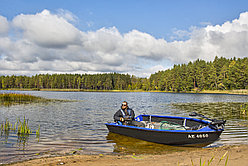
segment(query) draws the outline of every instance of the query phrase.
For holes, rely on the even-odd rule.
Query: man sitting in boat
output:
[[[142,123],[137,121],[135,121],[135,115],[134,111],[130,108],[128,107],[128,103],[125,101],[124,101],[121,106],[121,110],[120,108],[114,115],[114,121],[118,123],[120,125],[130,125],[140,127],[144,127],[146,126]]]
[[[134,111],[130,108],[128,107],[128,103],[125,101],[124,101],[121,106],[121,110],[120,108],[114,115],[114,121],[121,125],[123,124],[124,125],[131,125],[131,124],[134,119],[135,115]]]

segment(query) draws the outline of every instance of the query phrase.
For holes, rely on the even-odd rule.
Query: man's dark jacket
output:
[[[114,121],[117,122],[115,121],[120,121],[120,119],[121,117],[125,119],[126,118],[128,117],[129,119],[134,120],[135,115],[134,111],[130,108],[126,108],[128,109],[127,112],[124,110],[121,111],[121,109],[118,110],[114,115]],[[126,115],[123,116],[123,113]],[[121,112],[124,111],[122,112],[124,113]]]

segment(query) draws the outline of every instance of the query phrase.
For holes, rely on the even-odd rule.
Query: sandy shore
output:
[[[209,148],[205,149],[201,148],[190,151],[175,152],[167,154],[159,155],[135,155],[137,154],[129,155],[77,155],[54,157],[43,158],[30,160],[22,162],[15,163],[10,165],[20,166],[51,165],[49,166],[62,165],[69,165],[76,166],[80,165],[87,166],[117,166],[124,165],[122,166],[140,165],[144,165],[161,166],[159,165],[167,166],[165,165],[172,166],[193,166],[191,165],[197,166],[204,163],[207,165],[211,161],[210,165],[214,166],[219,165],[223,165],[223,166],[227,163],[228,166],[247,166],[248,160],[248,145],[241,145],[237,146],[226,146],[215,148]]]

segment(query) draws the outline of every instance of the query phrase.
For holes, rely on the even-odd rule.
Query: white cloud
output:
[[[8,22],[6,18],[0,15],[0,36],[3,35],[7,35],[9,28]]]
[[[166,47],[167,42],[165,40],[161,39],[157,39],[154,37],[146,33],[141,32],[136,30],[131,31],[131,32],[124,34],[123,39],[120,50],[122,50],[123,53],[145,58],[155,60],[161,60],[165,54],[164,50]]]
[[[208,25],[205,27],[190,27],[189,32],[177,30],[172,34],[177,36],[177,40],[170,42],[163,39],[158,39],[151,35],[137,30],[133,30],[127,33],[120,33],[116,27],[102,28],[96,31],[85,32],[76,28],[73,24],[78,18],[68,11],[61,9],[56,15],[47,10],[31,15],[27,15],[21,14],[17,16],[9,23],[5,17],[0,16],[0,64],[0,74],[13,74],[32,73],[61,73],[76,72],[80,73],[119,72],[134,74],[138,76],[146,77],[159,70],[164,70],[170,66],[161,66],[163,61],[170,62],[170,64],[177,63],[187,63],[198,58],[206,60],[213,60],[216,55],[230,58],[234,56],[239,57],[247,57],[248,47],[248,12],[241,13],[239,18],[226,22],[221,25]],[[178,40],[182,38],[185,40]]]
[[[148,78],[150,77],[151,73],[156,73],[156,72],[165,70],[168,69],[161,65],[156,65],[154,66],[143,69],[142,70],[141,68],[142,72],[138,70],[132,72],[131,70],[130,73],[132,75],[136,75],[136,76],[138,75],[139,77]]]
[[[181,30],[173,29],[173,34],[170,38],[170,40],[174,41],[177,40],[188,40],[191,34],[189,31],[185,30]]]
[[[58,16],[63,18],[67,20],[69,22],[77,22],[78,21],[78,17],[76,16],[71,12],[67,10],[61,9],[59,9],[58,12],[57,16],[58,14]]]
[[[22,30],[24,35],[23,37],[28,39],[29,40],[42,47],[53,48],[61,48],[65,47],[69,45],[81,44],[81,34],[79,30],[77,29],[64,18],[57,15],[55,15],[51,14],[48,10],[45,10],[40,13],[38,13],[34,15],[23,15],[23,14],[16,16],[13,20],[13,26]]]
[[[84,39],[83,44],[85,49],[92,52],[100,52],[109,53],[113,52],[117,49],[121,47],[120,44],[121,40],[122,42],[122,37],[118,30],[114,27],[107,29],[106,28],[102,28],[98,30],[95,32],[86,32],[88,33],[83,35]]]

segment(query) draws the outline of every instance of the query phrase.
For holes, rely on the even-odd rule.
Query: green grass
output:
[[[16,104],[20,104],[37,103],[52,102],[57,101],[63,101],[61,100],[51,99],[47,99],[40,97],[35,96],[27,94],[8,93],[1,93],[0,96],[0,105],[6,106],[10,106]]]
[[[134,90],[103,90],[85,89],[55,89],[57,88],[51,89],[45,89],[47,88],[41,89],[35,88],[31,89],[23,88],[25,89],[15,88],[11,88],[8,90],[17,90],[22,91],[20,90],[31,91],[55,91],[72,92],[158,92],[171,93],[175,93],[175,91],[170,91],[152,90],[144,90],[140,89]],[[201,91],[197,89],[193,89],[192,91],[182,91],[177,93],[201,93],[218,94],[235,94],[244,95],[248,95],[248,89],[244,89],[230,90],[203,90]]]
[[[240,114],[245,115],[247,116],[248,114],[248,104],[242,104],[244,105],[240,105]]]
[[[201,159],[200,157],[199,166],[205,166],[207,163],[207,166],[210,166],[213,161],[215,157],[216,156],[212,156],[210,160],[206,160],[202,161],[202,157]],[[220,165],[221,161],[226,157],[225,164],[225,166],[227,166],[228,161],[229,157],[227,154],[228,154],[228,150],[219,160],[217,163],[217,164],[215,162],[215,166],[216,164],[217,166]],[[196,163],[195,165],[193,161],[191,158],[191,162],[192,166],[196,166]]]
[[[39,143],[40,131],[40,124],[37,130],[33,131],[30,128],[28,124],[28,120],[24,117],[23,121],[19,119],[14,123],[16,124],[11,124],[8,119],[1,123],[0,127],[1,135],[5,136],[7,142],[8,137],[10,132],[11,132],[15,133],[18,137],[18,142],[22,142],[23,140],[25,143],[30,134],[32,134],[34,132],[36,133],[36,137],[38,140]]]
[[[19,118],[18,123],[18,128],[17,132],[18,131],[17,133],[18,135],[23,134],[21,135],[27,134],[28,134],[28,135],[32,133],[32,132],[29,127],[28,124],[28,119],[27,121],[24,115],[24,118],[23,123]]]
[[[0,101],[3,102],[24,102],[35,101],[43,99],[40,97],[38,97],[26,94],[22,94],[10,93],[2,93],[4,94],[0,94]]]
[[[246,89],[238,89],[236,90],[204,90],[199,92],[199,93],[203,93],[216,94],[235,94],[244,95],[248,95],[248,90]]]
[[[15,131],[15,125],[12,125],[7,118],[5,121],[1,123],[0,127],[1,133],[1,135],[6,134],[4,135],[8,135],[11,130]]]

